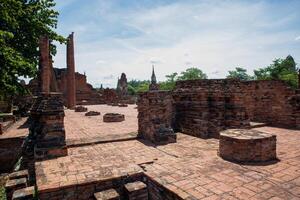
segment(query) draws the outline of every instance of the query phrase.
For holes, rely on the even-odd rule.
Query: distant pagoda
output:
[[[156,75],[155,74],[154,67],[152,64],[152,71],[151,82],[149,86],[149,90],[159,90],[159,85],[157,83]]]

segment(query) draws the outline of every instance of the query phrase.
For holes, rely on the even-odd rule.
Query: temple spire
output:
[[[159,90],[159,85],[157,83],[156,75],[155,74],[154,67],[152,64],[152,69],[151,84],[149,86],[149,90]]]
[[[151,80],[151,84],[156,84],[157,82],[155,73],[154,69],[154,65],[152,65],[152,73]]]

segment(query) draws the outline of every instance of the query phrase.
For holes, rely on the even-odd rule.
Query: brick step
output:
[[[29,179],[29,175],[28,170],[19,170],[21,171],[17,171],[12,173],[8,175],[8,179],[11,180],[15,179],[26,178],[27,182]]]
[[[28,187],[24,188],[14,191],[13,195],[12,200],[33,200],[34,198],[35,190],[34,186],[30,186],[32,187]]]
[[[7,181],[5,185],[5,190],[7,198],[7,200],[11,200],[14,192],[17,190],[24,188],[28,187],[27,186],[27,179],[25,178],[20,178],[16,179],[12,179],[7,180]]]
[[[124,188],[126,197],[129,200],[148,200],[148,192],[147,185],[144,183],[140,181],[138,181],[134,182],[125,184]]]
[[[98,200],[120,200],[120,197],[118,193],[115,189],[109,189],[107,190],[95,193],[94,194],[95,199]]]

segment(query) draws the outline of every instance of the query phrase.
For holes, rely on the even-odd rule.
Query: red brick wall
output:
[[[245,95],[244,98],[246,109],[251,121],[262,122],[268,123],[277,126],[295,126],[294,121],[293,111],[295,107],[290,103],[290,99],[295,95],[295,90],[289,87],[286,83],[282,81],[272,80],[266,80],[262,81],[253,81],[241,82],[242,91],[243,91]]]
[[[249,120],[243,100],[243,95],[239,87],[240,82],[236,80],[221,79],[219,80],[202,80],[180,81],[176,82],[176,87],[172,94],[175,102],[176,112],[176,119],[175,128],[181,132],[203,138],[218,137],[220,131],[229,128],[234,128],[247,127],[249,124]]]
[[[174,109],[174,114],[167,113],[162,111],[164,107],[164,101],[168,100],[167,96],[159,95],[152,95],[157,93],[149,92],[140,95],[138,104],[139,118],[139,132],[147,136],[146,138],[152,140],[149,136],[155,129],[155,118],[163,119],[168,118],[172,122],[171,118],[175,118],[175,122],[171,125],[175,130],[202,138],[218,137],[220,131],[230,128],[247,128],[250,121],[265,122],[277,126],[287,126],[291,128],[300,127],[300,95],[297,95],[295,90],[291,89],[285,82],[272,80],[268,81],[242,81],[231,79],[218,79],[214,80],[200,80],[178,81],[174,90],[168,93],[172,98]],[[164,94],[168,92],[160,91],[156,94]]]

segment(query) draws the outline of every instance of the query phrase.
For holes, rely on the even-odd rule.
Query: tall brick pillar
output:
[[[67,82],[67,107],[70,109],[74,108],[76,104],[76,98],[75,79],[75,69],[74,50],[74,42],[73,38],[74,34],[73,32],[69,35],[67,43],[67,77],[68,75]]]
[[[39,40],[40,58],[40,92],[45,93],[50,93],[50,80],[51,76],[50,65],[49,43],[49,41],[48,36],[41,36]]]

